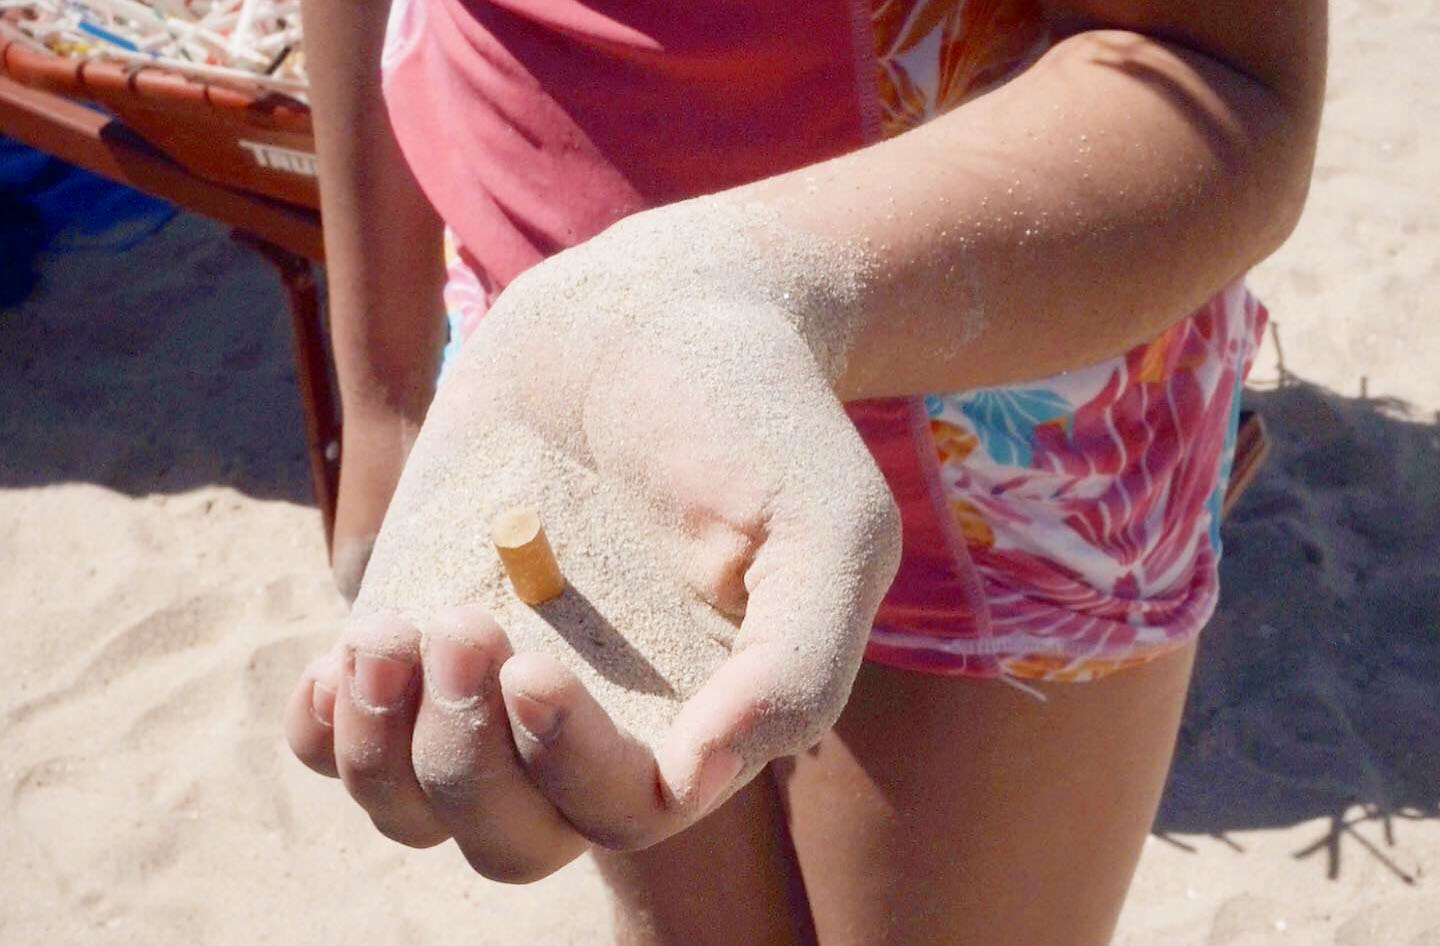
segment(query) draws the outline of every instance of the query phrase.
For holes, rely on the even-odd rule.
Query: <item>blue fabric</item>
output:
[[[64,162],[0,135],[0,194],[8,201],[26,201],[38,210],[45,232],[45,246],[60,249],[129,249],[169,221],[177,211],[172,205]],[[117,226],[124,232],[115,234]]]
[[[1071,407],[1064,396],[1052,390],[1041,388],[998,387],[969,392],[962,396],[961,411],[971,423],[988,455],[997,463],[1026,467],[1032,465],[1034,432],[1036,426],[1069,415]]]
[[[14,305],[29,294],[36,280],[35,262],[41,251],[123,251],[139,243],[170,221],[177,211],[172,205],[63,162],[46,154],[0,135],[0,305]]]

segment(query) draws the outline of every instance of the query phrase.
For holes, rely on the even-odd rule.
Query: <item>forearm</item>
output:
[[[1130,31],[1074,34],[1013,82],[905,135],[817,167],[774,178],[743,191],[772,207],[786,226],[867,251],[868,273],[856,304],[823,317],[855,319],[850,350],[836,389],[846,398],[954,390],[1041,377],[1099,361],[1159,333],[1280,244],[1298,216],[1309,178],[1318,114],[1317,78],[1300,76],[1294,89],[1278,90],[1210,56]]]
[[[307,46],[323,212],[332,336],[344,409],[348,422],[363,419],[408,427],[412,435],[430,402],[443,338],[441,223],[408,170],[391,129],[380,89],[380,52],[388,4],[383,0],[304,0]]]

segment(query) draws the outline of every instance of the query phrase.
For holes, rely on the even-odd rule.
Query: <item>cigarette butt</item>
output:
[[[527,604],[540,604],[557,596],[564,590],[566,583],[535,511],[524,506],[503,511],[491,523],[491,535],[502,563],[518,597]]]

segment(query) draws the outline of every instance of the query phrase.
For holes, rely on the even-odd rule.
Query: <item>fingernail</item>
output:
[[[464,701],[479,695],[486,683],[492,663],[485,653],[467,645],[441,637],[427,638],[425,650],[426,660],[425,665],[426,679],[439,697],[452,701]]]
[[[510,699],[516,722],[523,731],[535,741],[545,745],[557,739],[562,719],[559,709],[522,693],[516,693]]]
[[[729,748],[716,748],[703,763],[697,778],[696,791],[696,800],[699,811],[708,812],[725,789],[730,786],[739,774],[743,765],[742,759]]]
[[[361,702],[374,709],[381,710],[394,709],[401,703],[407,692],[414,675],[414,665],[403,661],[357,651],[354,655],[353,674],[356,695]]]
[[[332,727],[336,692],[333,688],[322,684],[317,681],[312,685],[312,712],[318,722],[327,727]]]

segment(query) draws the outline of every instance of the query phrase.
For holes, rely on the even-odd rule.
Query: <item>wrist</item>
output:
[[[407,452],[418,433],[427,413],[428,401],[422,402],[417,398],[402,403],[398,400],[380,400],[368,397],[359,401],[346,402],[343,407],[344,436],[347,446],[388,450],[399,448]]]
[[[407,424],[417,426],[423,420],[435,393],[444,341],[444,320],[439,315],[423,320],[424,329],[404,325],[399,319],[387,320],[375,316],[366,323],[352,316],[348,321],[335,321],[332,336],[334,348],[336,377],[346,424],[363,423],[374,428]]]

